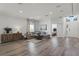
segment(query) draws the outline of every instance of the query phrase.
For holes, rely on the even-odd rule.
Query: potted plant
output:
[[[13,30],[12,29],[12,28],[5,27],[4,30],[5,30],[7,34],[8,33]]]

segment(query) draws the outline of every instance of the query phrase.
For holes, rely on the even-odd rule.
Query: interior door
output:
[[[66,32],[67,36],[72,37],[78,36],[77,35],[78,31],[78,27],[77,23],[78,25],[77,21],[72,21],[74,22],[67,22],[66,25]]]

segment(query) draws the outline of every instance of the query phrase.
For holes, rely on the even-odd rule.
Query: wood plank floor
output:
[[[79,39],[77,38],[68,38],[58,37],[54,37],[50,39],[36,40],[37,39],[26,40],[20,40],[12,42],[4,43],[5,44],[0,44],[0,56],[79,56]]]

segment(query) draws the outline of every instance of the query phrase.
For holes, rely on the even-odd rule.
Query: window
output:
[[[30,32],[34,32],[34,24],[30,24]]]
[[[66,17],[66,22],[70,22],[77,21],[77,16],[68,16],[70,17]]]

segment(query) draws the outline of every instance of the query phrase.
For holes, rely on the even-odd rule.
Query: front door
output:
[[[69,37],[76,37],[78,32],[78,24],[77,26],[78,22],[76,21],[72,21],[74,22],[66,22],[66,35]]]

